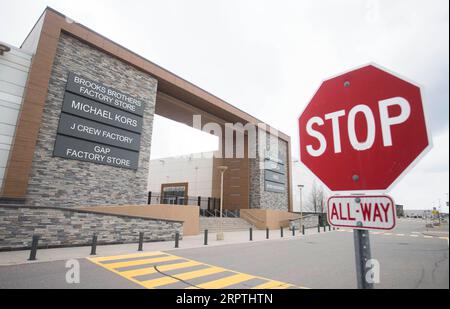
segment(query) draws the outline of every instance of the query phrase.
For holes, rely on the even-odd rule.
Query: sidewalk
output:
[[[281,238],[281,234],[280,230],[270,230],[270,240],[266,239],[266,230],[253,230],[253,242],[249,240],[250,233],[247,231],[225,232],[225,241],[216,241],[216,233],[209,233],[208,246],[204,246],[204,235],[191,236],[187,236],[180,240],[179,249],[174,249],[175,241],[148,243],[144,243],[144,252],[161,251],[173,251],[186,249],[201,248],[216,246],[221,246],[244,243],[251,243],[277,241],[284,241],[296,239],[307,236],[318,234],[317,228],[306,230],[305,236],[301,235],[297,230],[295,238],[289,229],[284,228],[284,238]],[[37,250],[37,261],[28,261],[30,250],[22,251],[0,252],[0,266],[18,265],[23,264],[39,263],[57,261],[64,261],[72,259],[80,259],[89,257],[91,247],[78,247],[74,248],[42,249]],[[113,245],[97,246],[97,257],[105,256],[120,255],[136,253],[139,245],[135,244]],[[320,232],[323,233],[323,227]]]
[[[427,228],[426,231],[422,232],[422,234],[427,236],[442,237],[449,237],[449,225],[448,223],[444,223],[439,226],[435,226],[434,228]]]

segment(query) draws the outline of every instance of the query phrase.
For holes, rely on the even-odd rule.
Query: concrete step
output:
[[[234,231],[247,230],[253,226],[243,219],[237,218],[222,218],[222,225],[223,231]],[[200,229],[202,232],[206,229],[211,232],[216,232],[219,228],[220,218],[200,218]]]

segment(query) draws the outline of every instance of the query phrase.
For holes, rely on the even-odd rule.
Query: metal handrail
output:
[[[248,213],[246,213],[244,221],[245,220],[247,220],[252,226],[256,227],[258,222],[259,223],[265,224],[265,221],[257,218],[254,216]],[[242,219],[242,216],[241,217]]]
[[[260,219],[249,213],[245,213],[246,215],[246,217],[250,217],[251,220],[256,221],[260,223],[265,223],[265,221]]]
[[[307,215],[303,216],[303,218],[291,219],[287,220],[290,222],[299,221],[302,219],[308,218],[310,217],[317,216],[313,214],[309,214],[311,215]]]
[[[222,213],[224,218],[239,218],[239,212],[238,210],[234,211],[226,210],[225,208]],[[206,210],[201,210],[200,214],[203,215],[205,215],[211,217],[216,217],[214,218],[220,217],[220,210],[212,210],[214,211]]]

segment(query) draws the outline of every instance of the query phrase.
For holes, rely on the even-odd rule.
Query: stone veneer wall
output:
[[[319,216],[318,214],[315,214],[311,215],[305,215],[303,219],[303,225],[304,225],[306,229],[315,228],[319,225]],[[289,227],[291,231],[294,226],[296,230],[300,231],[300,219],[291,221]]]
[[[288,185],[286,182],[286,189],[284,193],[265,192],[265,181],[264,169],[260,167],[262,166],[266,155],[259,153],[259,147],[257,147],[257,154],[256,159],[250,159],[250,209],[263,209],[272,210],[289,211],[289,204]],[[277,150],[286,164],[284,165],[286,178],[288,174],[288,154],[287,156],[288,147],[287,142],[277,138],[269,138],[269,134],[266,134],[267,141],[265,145],[272,145],[278,141],[278,149],[271,147],[266,150],[274,157],[278,156],[276,152]],[[258,138],[258,144],[260,141],[258,136]]]
[[[165,241],[174,240],[176,232],[180,232],[180,239],[183,234],[183,226],[182,222],[112,215],[107,215],[65,208],[10,206],[0,206],[0,251],[25,249],[30,247],[33,234],[40,235],[39,247],[65,247],[87,245],[91,245],[93,233],[98,234],[98,244],[112,244],[137,243],[139,238],[139,232],[144,232],[144,238],[145,242]]]
[[[33,160],[26,200],[26,205],[41,206],[71,207],[92,205],[123,204],[145,204],[147,200],[147,187],[153,120],[154,116],[157,84],[155,79],[131,66],[66,34],[62,33],[60,38],[54,63],[38,139]],[[145,104],[139,163],[139,169],[135,171],[108,166],[53,157],[53,151],[67,79],[69,70],[140,98]]]

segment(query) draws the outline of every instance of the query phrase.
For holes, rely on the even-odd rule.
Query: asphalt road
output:
[[[4,266],[0,267],[0,289],[134,289],[142,287],[111,272],[96,265],[85,259],[79,259],[80,269],[80,284],[68,284],[66,281],[66,274],[68,270],[66,267],[66,261],[61,261],[45,263],[28,264],[13,266]]]
[[[278,240],[184,250],[169,251],[165,253],[190,260],[221,267],[239,273],[243,273],[304,287],[319,289],[347,288],[351,289],[356,287],[356,281],[353,239],[353,234],[349,231],[323,233],[292,240]],[[380,282],[375,288],[391,288],[422,289],[449,288],[448,240],[437,238],[426,238],[419,233],[424,230],[423,223],[402,221],[397,229],[386,234],[371,234],[372,257],[380,262]],[[67,270],[64,262],[41,263],[0,267],[0,288],[142,288],[142,286],[113,272],[84,259],[80,261],[80,284],[67,284],[65,279]],[[179,285],[171,285],[175,287],[184,287]],[[203,266],[199,265],[196,270]]]

